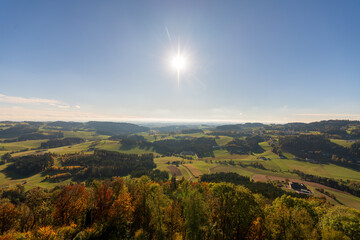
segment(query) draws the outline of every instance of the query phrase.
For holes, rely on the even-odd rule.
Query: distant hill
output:
[[[302,123],[298,122],[283,124],[276,124],[266,125],[265,129],[270,130],[276,130],[295,131],[316,131],[325,132],[334,129],[338,129],[347,128],[351,125],[360,125],[360,121],[340,120],[326,120],[328,121],[323,121],[307,123]]]
[[[198,129],[199,127],[195,125],[169,125],[171,126],[158,127],[152,128],[152,129],[157,131],[161,133],[176,132],[184,130],[193,129]]]
[[[84,123],[78,122],[72,122],[58,121],[54,121],[56,122],[51,122],[46,124],[47,128],[53,128],[65,130],[71,130],[80,128],[84,126]]]
[[[21,135],[28,134],[32,133],[37,132],[38,128],[26,125],[19,124],[14,126],[0,131],[0,138],[13,138],[17,137]]]
[[[261,123],[245,123],[243,124],[222,125],[215,128],[215,130],[222,131],[238,131],[249,128],[257,128],[264,127],[265,125]]]
[[[126,123],[106,122],[102,122],[90,121],[92,122],[88,122],[85,124],[85,128],[90,129],[96,130],[97,134],[112,135],[110,136],[125,134],[125,135],[130,134],[132,134],[142,132],[146,132],[150,130],[150,128],[141,126],[134,124]]]

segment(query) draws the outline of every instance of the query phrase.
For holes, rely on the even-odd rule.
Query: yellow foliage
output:
[[[40,227],[40,228],[36,230],[34,235],[35,239],[40,240],[50,240],[55,239],[56,235],[55,231],[53,230],[51,226],[47,226],[45,227]]]

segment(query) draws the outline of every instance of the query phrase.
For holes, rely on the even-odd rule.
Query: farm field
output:
[[[183,166],[187,168],[195,178],[197,178],[203,174],[200,170],[197,169],[194,165],[190,164],[184,164]]]
[[[181,177],[182,175],[182,174],[178,167],[172,166],[168,166],[167,168],[169,169],[172,176]]]
[[[330,139],[330,141],[339,145],[349,148],[354,142],[352,141],[340,139]]]
[[[34,175],[29,177],[21,178],[12,178],[6,175],[3,170],[10,164],[5,164],[0,166],[0,187],[10,186],[14,186],[18,184],[23,184],[25,180],[27,182],[24,185],[26,191],[35,187],[50,188],[60,185],[65,185],[71,182],[71,180],[69,179],[61,182],[55,183],[43,181],[44,180],[44,176],[40,173]]]
[[[327,191],[333,194],[334,194],[339,201],[346,206],[354,208],[360,210],[360,198],[356,197],[355,196],[340,192],[331,190],[329,190]]]
[[[136,142],[128,145],[132,147],[126,147],[121,144],[122,139],[110,140],[110,136],[97,134],[95,130],[80,130],[73,131],[69,130],[61,131],[64,134],[64,138],[82,138],[87,141],[82,143],[47,149],[39,149],[42,143],[49,140],[32,140],[6,143],[0,142],[0,156],[8,152],[12,152],[13,157],[42,154],[48,152],[59,154],[78,153],[93,154],[95,149],[133,154],[138,154],[153,153],[155,157],[154,162],[156,165],[156,169],[168,172],[170,177],[175,174],[178,180],[183,178],[188,180],[197,182],[200,175],[223,172],[233,172],[243,176],[249,177],[255,180],[259,180],[259,175],[265,181],[278,178],[281,179],[292,179],[299,180],[299,175],[290,172],[295,169],[308,174],[330,178],[354,181],[360,182],[360,176],[359,171],[330,163],[326,164],[320,164],[303,161],[295,160],[294,155],[286,151],[282,151],[283,158],[273,152],[273,147],[268,144],[273,140],[263,138],[258,144],[260,151],[238,154],[230,154],[226,145],[236,138],[227,136],[218,136],[212,135],[212,131],[208,129],[204,129],[204,133],[194,133],[184,134],[179,132],[161,133],[152,130],[148,132],[142,132],[131,135],[137,140],[136,136],[141,136],[145,138],[138,140],[148,142],[146,146],[151,146],[151,142],[170,139],[176,140],[202,138],[202,137],[213,138],[218,146],[210,146],[212,154],[206,154],[205,157],[200,158],[198,154],[185,156],[179,156],[179,153],[188,149],[182,149],[175,153],[165,151],[161,154],[154,151],[152,147],[142,148],[139,146],[144,146]],[[34,186],[38,186],[48,188],[59,185],[69,183],[71,179],[57,183],[43,182],[45,177],[41,173],[25,178],[11,178],[2,171],[9,163],[0,166],[0,180],[1,186],[11,185],[26,182],[25,187],[29,189]],[[347,205],[358,207],[358,198],[340,192],[335,190],[334,193],[340,202]],[[329,139],[334,143],[347,148],[353,143],[342,139]],[[44,128],[40,128],[40,132],[47,134],[60,131],[61,130],[51,130]],[[248,136],[240,136],[238,137],[243,143],[247,141]],[[273,139],[277,139],[279,135],[273,134],[268,134]],[[317,132],[308,132],[307,135],[321,135]],[[314,190],[315,196],[323,196],[323,194]],[[61,167],[60,161],[55,160],[55,166]],[[337,202],[326,196],[331,203],[338,204]],[[180,146],[172,146],[174,150]],[[177,165],[171,164],[177,161]]]
[[[220,136],[217,138],[215,138],[216,143],[220,146],[224,146],[225,145],[229,142],[233,140],[233,138],[228,136]]]
[[[88,140],[101,140],[106,139],[110,136],[104,135],[100,135],[93,131],[63,131],[64,137],[68,138],[69,137],[73,137],[84,138]]]
[[[6,152],[19,151],[27,149],[38,148],[40,147],[41,143],[48,141],[46,140],[26,140],[28,141],[23,141],[7,143],[0,143],[0,152]]]

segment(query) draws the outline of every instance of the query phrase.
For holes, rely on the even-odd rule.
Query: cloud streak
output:
[[[34,98],[25,98],[21,97],[7,96],[3,94],[0,94],[0,102],[8,103],[23,104],[47,104],[53,106],[59,105],[63,105],[64,104],[59,101],[50,99]]]
[[[343,114],[327,113],[301,113],[299,114],[292,114],[295,116],[306,116],[323,117],[360,117],[360,114]]]
[[[56,100],[52,99],[36,98],[28,98],[12,96],[8,96],[3,94],[0,94],[0,103],[20,104],[21,105],[46,105],[56,107],[62,109],[69,109],[72,107],[71,106],[63,102]],[[80,105],[75,105],[74,108],[76,109],[80,109]]]

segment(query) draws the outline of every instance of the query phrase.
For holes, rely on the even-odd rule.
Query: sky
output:
[[[75,1],[1,0],[0,5],[0,121],[11,120],[53,121],[58,120],[74,121],[165,122],[261,122],[268,123],[307,122],[330,119],[360,120],[360,1],[307,0],[301,1],[157,1],[99,1],[81,0]],[[178,71],[171,63],[178,53],[184,58],[185,67]]]

